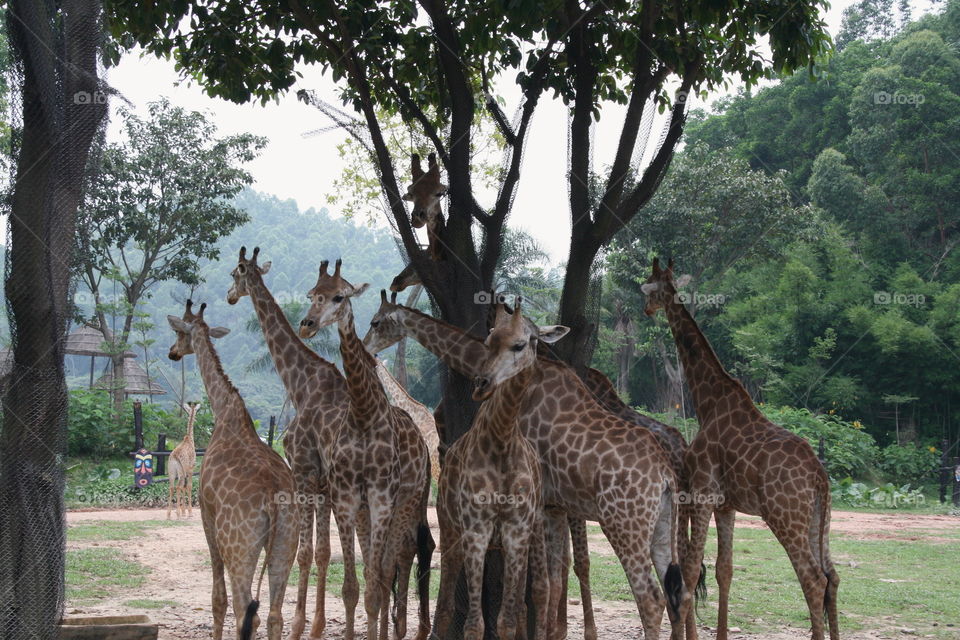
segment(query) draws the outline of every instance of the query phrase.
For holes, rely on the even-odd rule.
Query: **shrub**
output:
[[[67,434],[68,452],[69,456],[92,456],[101,458],[113,453],[121,452],[127,440],[127,435],[121,425],[114,419],[111,399],[107,391],[79,389],[70,391],[68,409],[68,430]]]
[[[168,483],[157,483],[144,488],[133,487],[132,473],[128,473],[118,478],[95,479],[67,491],[66,499],[69,506],[80,507],[96,506],[103,507],[123,507],[127,506],[148,507],[163,507],[167,505]],[[193,483],[193,503],[196,507],[199,503],[199,483],[196,477]]]
[[[863,477],[867,471],[874,467],[879,454],[878,448],[872,436],[862,430],[857,423],[846,422],[836,415],[814,414],[807,409],[786,407],[763,407],[764,414],[773,422],[807,439],[816,452],[820,437],[824,437],[827,472],[833,477]]]
[[[881,450],[879,458],[879,468],[884,477],[896,485],[911,484],[916,486],[936,480],[940,464],[939,457],[935,449],[931,452],[930,448],[911,445],[900,445],[892,444]]]

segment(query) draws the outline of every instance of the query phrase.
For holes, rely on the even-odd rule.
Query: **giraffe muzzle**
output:
[[[305,317],[300,323],[299,333],[301,338],[307,339],[313,337],[317,332],[316,324],[314,320]]]
[[[475,401],[481,401],[486,399],[490,394],[492,390],[491,387],[491,379],[486,376],[478,376],[474,378],[474,390],[472,396]]]

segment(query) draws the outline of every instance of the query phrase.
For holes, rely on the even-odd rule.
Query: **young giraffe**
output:
[[[411,171],[413,182],[401,199],[412,202],[411,225],[415,228],[426,227],[428,239],[428,252],[432,260],[438,261],[442,259],[443,253],[440,238],[444,225],[441,203],[441,198],[447,193],[447,186],[441,182],[440,173],[435,154],[428,155],[428,172],[423,172],[419,155],[413,154],[411,158]],[[399,292],[409,287],[421,283],[412,262],[395,277],[390,286],[390,291]]]
[[[267,626],[269,640],[280,640],[283,626],[282,605],[287,582],[297,547],[298,507],[293,499],[294,483],[290,469],[280,456],[260,440],[241,396],[224,372],[211,340],[226,335],[229,330],[221,327],[209,327],[203,317],[204,303],[197,314],[192,313],[192,302],[188,300],[183,318],[169,315],[167,320],[177,337],[169,352],[169,359],[177,361],[194,352],[215,419],[214,430],[206,450],[200,478],[200,506],[202,522],[210,553],[213,576],[213,640],[221,640],[227,604],[224,568],[229,573],[234,611],[237,621],[237,639],[254,638],[260,621],[256,614],[258,601],[250,594],[261,550],[265,549],[270,593],[270,609]]]
[[[236,304],[242,296],[250,296],[276,369],[296,411],[296,417],[284,434],[284,450],[293,469],[298,495],[304,498],[301,514],[298,555],[299,577],[295,615],[291,623],[290,638],[296,640],[301,636],[306,624],[306,603],[312,559],[317,565],[316,604],[309,638],[320,639],[325,627],[325,585],[330,556],[330,519],[331,507],[325,478],[334,441],[345,416],[348,402],[346,382],[336,366],[321,357],[302,342],[265,284],[263,277],[270,270],[270,261],[258,266],[259,247],[255,248],[248,260],[245,247],[241,247],[237,266],[232,270],[233,283],[227,294],[227,303]],[[316,529],[316,545],[314,557],[314,522]]]
[[[389,371],[383,361],[377,358],[376,363],[378,376],[393,405],[404,409],[418,427],[429,452],[433,480],[439,480],[439,474],[440,470],[438,449],[440,440],[433,414],[423,405],[410,396]]]
[[[500,545],[504,558],[503,595],[496,628],[499,640],[511,640],[517,635],[519,606],[524,600],[528,561],[534,577],[532,596],[536,617],[537,640],[547,638],[548,590],[543,532],[542,485],[538,453],[519,430],[518,417],[521,404],[536,367],[536,346],[538,341],[553,342],[564,336],[569,329],[559,326],[538,328],[521,320],[519,297],[512,317],[499,307],[494,327],[485,343],[486,356],[478,367],[481,373],[476,379],[473,398],[482,403],[469,431],[449,448],[439,487],[438,514],[441,531],[441,583],[434,636],[445,638],[454,608],[454,594],[461,569],[465,570],[469,607],[463,634],[465,640],[481,640],[484,635],[481,596],[486,551],[493,545]]]
[[[676,478],[665,454],[650,432],[640,429],[607,412],[593,397],[569,366],[541,357],[518,413],[520,429],[538,451],[543,467],[548,550],[558,552],[566,525],[587,520],[598,521],[624,568],[634,594],[647,638],[656,638],[661,622],[664,600],[649,572],[651,556],[667,597],[672,638],[682,638],[683,620],[690,606],[690,596],[681,580],[677,551]],[[472,379],[481,373],[478,366],[484,360],[485,348],[483,341],[456,327],[415,310],[383,300],[364,341],[369,350],[379,352],[406,336],[411,336],[451,368]],[[584,594],[589,593],[589,563],[583,526],[571,527],[574,539],[574,566]],[[562,559],[550,553],[547,561],[550,572],[550,616],[557,615],[561,588]],[[564,619],[548,622],[548,628],[563,629]]]
[[[337,322],[349,401],[346,419],[334,446],[328,480],[344,558],[344,577],[343,594],[346,610],[345,640],[353,640],[354,614],[359,595],[355,570],[354,531],[359,534],[364,565],[365,590],[364,603],[367,616],[367,640],[378,640],[377,621],[380,616],[379,638],[387,638],[387,610],[391,585],[395,585],[394,638],[405,637],[407,592],[413,556],[417,554],[420,619],[416,640],[424,640],[429,630],[429,567],[434,545],[427,522],[426,511],[430,488],[429,453],[417,427],[405,411],[391,405],[377,376],[375,360],[366,350],[355,332],[351,298],[362,294],[369,285],[354,286],[341,277],[341,263],[338,259],[333,275],[327,273],[328,261],[322,262],[317,283],[308,294],[312,304],[300,325],[300,337],[309,338],[326,326]]]
[[[702,559],[711,513],[715,518],[718,537],[718,555],[716,568],[719,596],[717,639],[726,640],[729,585],[732,577],[732,542],[736,511],[761,516],[784,547],[798,576],[810,613],[813,640],[824,639],[824,610],[828,616],[831,640],[839,640],[836,597],[839,579],[828,553],[831,498],[828,475],[806,440],[770,422],[756,407],[741,383],[726,372],[703,333],[677,296],[677,288],[689,281],[686,275],[674,281],[672,260],[665,270],[654,260],[652,274],[642,288],[647,297],[645,312],[651,316],[663,308],[673,334],[701,427],[686,455],[691,506],[691,551],[685,563],[684,576],[693,580]]]
[[[175,492],[176,494],[176,509],[178,518],[182,517],[185,512],[192,518],[192,482],[193,472],[196,462],[196,450],[193,435],[195,417],[199,406],[198,403],[189,403],[186,435],[169,456],[168,491],[168,502],[167,519],[170,520],[171,508]],[[186,505],[181,504],[185,497]]]

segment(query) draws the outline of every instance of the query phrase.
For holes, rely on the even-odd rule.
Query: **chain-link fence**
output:
[[[6,5],[6,34],[10,51],[7,73],[11,117],[7,147],[11,178],[4,202],[8,223],[5,288],[13,361],[3,397],[3,422],[0,431],[0,640],[52,638],[64,605],[64,456],[66,452],[67,393],[63,364],[76,210],[81,199],[91,145],[106,118],[106,94],[98,75],[103,36],[101,3],[95,0],[13,0]]]

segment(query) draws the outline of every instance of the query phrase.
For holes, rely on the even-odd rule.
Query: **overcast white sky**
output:
[[[318,67],[301,67],[303,78],[279,103],[238,105],[206,96],[196,84],[179,83],[172,62],[133,53],[126,55],[119,65],[108,72],[108,82],[143,114],[147,103],[165,95],[176,105],[211,113],[221,134],[250,132],[267,137],[270,142],[259,158],[248,166],[255,178],[255,188],[283,199],[293,198],[302,209],[327,206],[326,198],[343,168],[335,146],[345,137],[338,131],[309,136],[303,134],[330,124],[319,111],[298,101],[295,94],[301,88],[313,90],[324,99],[338,104],[334,83],[321,74]],[[554,264],[565,260],[569,242],[569,220],[565,174],[567,153],[567,113],[560,101],[544,99],[540,102],[526,150],[522,176],[510,225],[527,229],[548,251]],[[599,167],[611,161],[622,116],[622,109],[612,105],[604,109],[594,134],[595,146],[594,162]],[[833,34],[839,29],[842,9],[853,0],[839,0],[825,16]],[[516,106],[515,91],[510,87],[503,90],[508,101],[506,112],[511,116]],[[114,117],[108,135],[115,139],[119,128],[119,119]],[[662,124],[656,121],[651,137],[655,142]],[[713,94],[707,102],[712,103],[720,94]],[[113,100],[114,112],[121,101]],[[563,210],[563,216],[556,216],[557,210]]]

